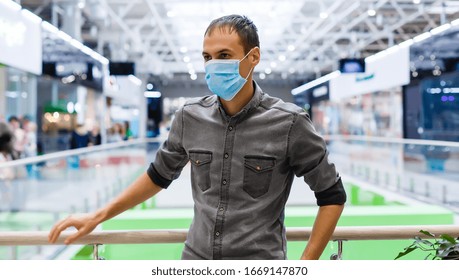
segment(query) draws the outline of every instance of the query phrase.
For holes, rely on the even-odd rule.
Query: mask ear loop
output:
[[[247,79],[250,75],[252,72],[254,68],[255,67],[252,67],[245,79],[246,81]]]
[[[245,59],[251,52],[254,48],[252,48],[239,62],[239,63]],[[250,75],[252,72],[254,68],[255,67],[252,67],[245,79],[246,81],[247,79]]]
[[[243,61],[251,52],[254,48],[253,48],[240,60],[239,61],[239,62]]]

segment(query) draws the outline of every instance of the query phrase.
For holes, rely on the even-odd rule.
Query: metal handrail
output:
[[[448,234],[454,237],[459,237],[459,225],[417,225],[415,226],[360,226],[338,227],[335,230],[330,240],[391,240],[410,239],[417,236],[425,238],[431,238],[428,236],[424,236],[419,230],[424,230],[428,231],[436,236],[443,234]],[[188,230],[146,230],[134,231],[130,230],[108,231],[97,231],[90,234],[77,240],[74,244],[143,244],[166,243],[180,243],[185,242]],[[45,245],[51,245],[48,241],[48,232],[42,231],[16,231],[14,232],[0,232],[0,246],[22,246]],[[307,227],[303,228],[288,228],[286,233],[288,241],[304,241],[308,240],[311,234],[312,228]],[[64,231],[54,245],[64,244],[64,240],[75,232],[73,231]]]
[[[34,164],[46,161],[59,159],[68,157],[97,152],[121,148],[136,145],[148,143],[158,143],[162,141],[162,139],[156,138],[140,138],[142,139],[137,139],[114,143],[112,143],[94,146],[76,149],[57,152],[54,152],[49,154],[16,160],[0,163],[0,168],[14,167],[21,166],[28,164]]]
[[[359,141],[375,143],[392,144],[414,145],[433,146],[450,147],[459,148],[459,142],[446,141],[428,140],[411,139],[397,138],[377,137],[371,136],[347,135],[325,135],[322,137],[326,140],[337,141]]]
[[[146,143],[162,142],[165,139],[153,138],[141,138],[117,143],[113,143],[82,148],[52,153],[44,155],[0,163],[0,168],[14,167],[29,164],[33,164],[47,161],[90,153],[119,148]],[[428,140],[407,139],[397,138],[375,137],[369,136],[347,135],[325,135],[322,137],[326,140],[338,141],[336,140],[347,141],[360,141],[376,143],[382,143],[416,145],[450,147],[459,147],[459,142]]]

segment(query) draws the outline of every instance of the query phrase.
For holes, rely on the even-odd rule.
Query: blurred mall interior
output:
[[[435,0],[131,0],[0,0],[0,170],[0,232],[48,231],[55,222],[71,213],[90,212],[106,204],[148,168],[161,144],[167,139],[175,112],[190,99],[212,94],[207,87],[202,51],[204,31],[213,19],[230,14],[248,15],[259,29],[261,60],[253,72],[253,78],[266,93],[302,107],[309,115],[317,132],[325,139],[330,155],[342,177],[348,198],[339,226],[457,225],[459,210],[459,1]],[[191,170],[189,163],[180,176],[167,190],[100,226],[101,230],[172,229],[188,229],[193,217]],[[0,259],[91,259],[92,248],[83,245],[21,246],[0,244]],[[314,194],[301,178],[295,178],[287,204],[285,222],[287,227],[311,227],[317,210]],[[122,245],[105,245],[102,254],[106,259],[179,259],[184,244]],[[367,241],[346,242],[343,259],[392,259],[413,240]],[[288,241],[288,259],[298,259],[306,242]],[[331,241],[323,256],[326,260],[337,248]],[[422,259],[426,256],[418,251],[406,258]]]

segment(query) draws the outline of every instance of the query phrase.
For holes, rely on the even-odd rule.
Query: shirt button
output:
[[[224,185],[228,184],[227,183],[226,179],[225,181],[224,179],[222,183],[224,184],[222,185]]]
[[[227,128],[231,131],[234,129],[232,128],[234,127],[230,126]]]
[[[229,157],[228,153],[225,153],[224,158],[227,159]]]
[[[262,167],[258,166],[257,165],[256,170],[260,171],[262,169],[260,168]]]
[[[225,210],[223,209],[225,208],[221,207],[220,206],[219,211],[223,212]]]
[[[220,232],[217,231],[215,234],[217,237],[220,235]]]
[[[195,161],[197,165],[198,164],[201,162],[198,160]]]

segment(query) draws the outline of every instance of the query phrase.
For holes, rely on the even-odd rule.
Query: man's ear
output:
[[[260,62],[261,55],[260,52],[260,48],[258,47],[254,47],[251,54],[248,56],[250,56],[250,60],[254,67],[255,66]]]

